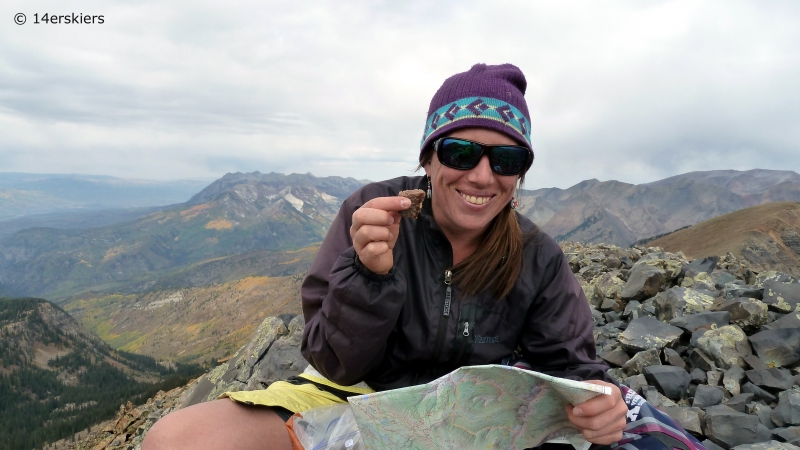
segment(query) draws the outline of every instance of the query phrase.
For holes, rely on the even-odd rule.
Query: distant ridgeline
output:
[[[567,242],[603,243],[626,247],[639,241],[668,233],[718,216],[745,208],[772,202],[800,201],[800,175],[791,171],[783,171],[754,169],[747,171],[723,170],[688,173],[649,183],[637,185],[615,181],[586,180],[567,189],[547,188],[530,191],[522,190],[520,212],[530,218],[558,241]]]
[[[80,326],[75,320],[57,306],[45,300],[30,298],[14,299],[0,298],[0,450],[40,448],[44,444],[74,434],[114,415],[121,405],[129,401],[141,402],[157,392],[183,384],[205,370],[198,365],[178,365],[174,368],[163,367],[149,357],[114,350]]]
[[[87,291],[135,293],[158,287],[193,286],[186,279],[206,280],[234,266],[239,277],[261,275],[290,275],[307,270],[307,262],[296,263],[291,255],[285,257],[278,254],[320,242],[325,235],[343,200],[363,184],[352,178],[331,177],[319,178],[309,175],[256,174],[227,174],[192,197],[188,202],[164,208],[125,223],[94,228],[76,229],[29,228],[0,239],[0,287],[6,295],[44,297],[56,300]]]

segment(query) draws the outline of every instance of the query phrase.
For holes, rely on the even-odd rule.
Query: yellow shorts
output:
[[[363,383],[351,386],[342,386],[332,382],[321,375],[310,366],[297,377],[308,382],[297,384],[284,381],[278,381],[273,383],[265,389],[250,391],[224,392],[219,398],[227,398],[244,404],[277,407],[281,407],[295,413],[306,411],[319,407],[332,405],[346,402],[346,396],[352,395],[367,394],[376,392]]]

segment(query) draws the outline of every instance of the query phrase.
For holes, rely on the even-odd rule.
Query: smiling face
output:
[[[469,170],[459,170],[443,166],[434,153],[429,164],[424,166],[425,173],[430,177],[432,188],[432,205],[434,217],[437,223],[451,242],[455,240],[472,240],[482,235],[494,219],[510,202],[514,194],[514,189],[519,177],[498,175],[491,170],[487,154],[483,155],[477,166]],[[519,145],[516,141],[504,134],[493,130],[482,128],[465,128],[453,132],[448,136],[465,139],[489,145]]]

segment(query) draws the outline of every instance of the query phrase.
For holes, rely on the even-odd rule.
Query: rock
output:
[[[714,280],[705,272],[701,272],[694,277],[685,277],[681,283],[681,287],[692,288],[690,289],[700,290],[708,292],[716,292],[716,288]]]
[[[639,318],[642,314],[641,303],[635,300],[630,300],[626,305],[624,310],[622,314],[622,318],[629,320],[633,320]]]
[[[604,354],[600,357],[605,361],[613,367],[621,367],[630,360],[630,356],[623,350],[618,348]]]
[[[292,319],[288,328],[279,317],[267,317],[257,328],[250,342],[238,350],[231,359],[199,378],[186,394],[181,407],[216,399],[222,392],[261,389],[274,380],[282,380],[301,373],[308,364],[299,352],[304,326],[302,315]]]
[[[772,438],[772,432],[761,424],[757,416],[749,415],[735,411],[723,405],[719,405],[708,408],[705,412],[705,424],[706,436],[715,443],[725,448],[731,448],[739,445],[763,442]]]
[[[795,311],[800,303],[800,283],[785,283],[773,280],[766,280],[763,284],[764,288],[763,299],[770,309],[786,313]]]
[[[682,369],[686,369],[686,364],[681,357],[678,352],[673,349],[669,348],[664,348],[663,353],[664,351],[664,361],[672,366],[680,367]]]
[[[763,290],[761,287],[745,285],[747,286],[732,285],[728,284],[724,289],[723,296],[728,299],[730,299],[742,297],[760,299],[762,298]]]
[[[733,379],[724,379],[722,384],[725,389],[733,396],[739,395],[741,392],[741,387],[739,382]]]
[[[698,274],[703,273],[707,275],[713,272],[716,267],[719,260],[719,256],[711,256],[700,259],[695,259],[688,264],[682,267],[681,275],[684,277],[696,278]]]
[[[741,393],[740,386],[741,386],[741,382],[744,378],[744,371],[738,366],[733,366],[723,374],[723,386],[731,395],[735,396]]]
[[[790,365],[800,360],[800,328],[781,328],[779,329],[765,330],[755,334],[750,337],[750,341],[756,353],[768,367],[781,367]]]
[[[612,368],[607,371],[607,374],[611,376],[615,380],[619,383],[622,384],[627,377],[627,375],[623,369],[619,368]]]
[[[783,441],[786,442],[793,443],[800,442],[800,427],[795,426],[781,429],[777,429],[773,431],[773,434]]]
[[[774,368],[769,369],[755,370],[749,370],[745,372],[748,379],[758,387],[770,390],[785,390],[791,388],[795,382],[792,374],[788,369]]]
[[[744,329],[754,329],[768,323],[769,317],[767,310],[767,305],[757,299],[749,298],[734,298],[726,300],[719,306],[714,308],[717,311],[726,311],[730,312],[730,322]]]
[[[789,444],[773,440],[766,442],[761,442],[753,444],[745,444],[736,446],[731,450],[800,450],[800,448],[792,444]]]
[[[605,263],[607,267],[615,269],[622,267],[622,262],[618,257],[614,256],[610,256],[605,259]]]
[[[640,263],[636,263],[631,270],[628,279],[620,293],[620,297],[625,300],[639,300],[654,296],[665,287],[667,280],[667,275],[665,270],[651,265]]]
[[[738,366],[733,366],[729,369],[724,372],[724,379],[731,379],[737,382],[741,382],[746,377],[746,373],[742,368]]]
[[[727,369],[734,365],[738,364],[740,359],[752,353],[750,347],[747,337],[743,331],[737,325],[730,325],[707,331],[703,336],[698,339],[698,345],[703,352],[712,358],[717,366]],[[744,359],[740,362],[744,365]]]
[[[668,281],[673,281],[682,272],[683,266],[682,262],[675,260],[669,253],[661,252],[652,252],[645,255],[636,263],[638,264],[645,264],[662,269],[664,270]]]
[[[747,405],[747,413],[755,415],[759,417],[759,421],[768,429],[774,429],[775,425],[772,421],[770,417],[773,411],[770,407],[757,402],[753,402]]]
[[[728,399],[723,402],[722,404],[731,408],[739,412],[746,413],[746,405],[751,402],[754,397],[754,394],[750,393],[741,394],[735,395]]]
[[[713,312],[704,312],[685,316],[677,317],[669,321],[670,325],[678,327],[693,333],[699,329],[709,329],[722,327],[730,324],[730,312],[726,311],[717,311]]]
[[[696,436],[702,436],[702,428],[701,426],[704,413],[701,409],[693,407],[684,407],[678,406],[676,407],[662,406],[661,410],[668,415],[679,424],[682,428]]]
[[[642,395],[642,391],[643,387],[647,386],[647,382],[645,376],[641,374],[632,376],[625,379],[624,385],[635,391],[637,394]]]
[[[694,367],[707,371],[715,370],[716,366],[713,360],[700,349],[695,348],[690,351],[688,357],[689,361],[692,365]]]
[[[612,311],[613,309],[616,305],[616,300],[612,298],[603,298],[598,307],[599,311]]]
[[[677,317],[706,311],[713,305],[714,301],[713,297],[698,292],[694,290],[681,287],[674,287],[656,295],[654,301],[657,318],[662,321],[669,321]]]
[[[751,382],[745,382],[741,387],[741,393],[751,393],[755,395],[755,399],[763,401],[767,403],[773,403],[777,401],[777,398],[769,392],[755,385]]]
[[[611,323],[616,321],[620,321],[620,314],[615,311],[611,310],[613,311],[606,312],[604,313],[604,317],[607,323]]]
[[[717,370],[711,370],[706,372],[707,374],[707,380],[708,378],[707,384],[710,386],[717,386],[719,385],[723,375],[723,373]]]
[[[659,351],[655,349],[639,352],[636,354],[626,363],[622,367],[625,372],[630,375],[640,374],[645,367],[661,364],[659,356]]]
[[[583,278],[588,279],[592,279],[602,275],[604,266],[595,262],[591,262],[591,263],[581,268],[578,272]]]
[[[708,274],[713,281],[717,290],[721,290],[730,283],[736,282],[737,280],[736,276],[727,271],[715,271],[715,272]]]
[[[720,404],[724,398],[724,393],[721,388],[704,385],[698,385],[694,395],[692,406],[704,409],[708,408],[708,407]]]
[[[707,384],[707,373],[699,368],[695,368],[690,371],[690,375],[692,383],[703,384]]]
[[[678,406],[677,404],[665,396],[660,393],[655,387],[651,386],[647,386],[643,388],[643,395],[648,402],[657,408],[668,406]]]
[[[768,368],[764,362],[755,355],[748,355],[743,358],[749,367],[750,366],[753,370],[760,370]]]
[[[722,447],[721,447],[710,440],[706,439],[700,442],[707,450],[727,450]]]
[[[642,317],[647,316],[651,317],[655,317],[655,309],[654,305],[653,300],[652,298],[646,300],[642,302],[642,308],[641,306],[642,313]]]
[[[683,368],[671,366],[657,365],[644,368],[644,374],[647,380],[651,385],[656,387],[663,395],[673,400],[678,400],[687,396],[687,390],[691,379],[688,373]]]
[[[767,281],[775,281],[785,283],[799,283],[800,279],[788,274],[776,271],[767,271],[759,273],[754,284],[758,286],[763,287]]]
[[[591,311],[593,318],[594,325],[595,327],[604,325],[605,324],[605,320],[602,312],[601,312],[593,307],[592,306]]]
[[[673,345],[679,339],[683,332],[682,330],[662,322],[650,317],[642,317],[632,321],[624,332],[620,335],[619,340],[625,350],[631,353],[652,349],[659,349]]]
[[[800,389],[794,388],[793,389],[784,391],[778,394],[778,404],[771,417],[773,422],[777,425],[782,427],[789,425],[800,425]]]
[[[765,326],[765,328],[770,329],[793,328],[800,328],[800,311],[796,312],[793,312],[783,315],[775,321],[770,323]]]
[[[617,273],[611,272],[605,273],[593,279],[591,283],[595,285],[595,295],[601,298],[619,298],[625,283],[623,280],[618,277],[618,271],[614,271]]]

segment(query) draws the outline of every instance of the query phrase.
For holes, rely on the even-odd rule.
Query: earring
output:
[[[430,199],[431,197],[431,181],[429,176],[428,175],[427,192],[427,198]]]
[[[515,188],[514,197],[513,195],[509,205],[512,210],[516,210],[518,208],[519,204],[519,202],[517,198],[516,199],[517,190],[515,186]]]

